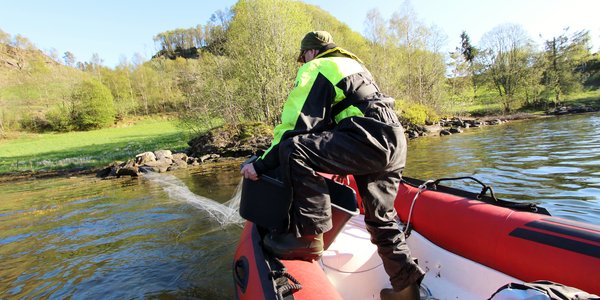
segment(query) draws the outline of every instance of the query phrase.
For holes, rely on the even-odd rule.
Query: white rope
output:
[[[414,198],[412,202],[410,207],[409,214],[405,228],[405,235],[407,238],[410,234],[410,223],[412,216],[413,209],[417,199],[421,192],[427,189],[427,184],[435,182],[432,180],[428,180],[421,185],[417,188],[419,189]]]

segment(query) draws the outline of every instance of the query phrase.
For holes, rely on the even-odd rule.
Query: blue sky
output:
[[[157,52],[152,37],[161,32],[178,28],[187,28],[206,23],[213,12],[233,5],[237,0],[187,1],[183,0],[175,2],[147,0],[127,0],[79,1],[65,0],[43,1],[26,0],[12,1],[0,1],[0,29],[12,35],[20,34],[28,38],[39,48],[47,51],[53,48],[62,56],[65,51],[71,51],[79,61],[89,61],[94,53],[98,53],[106,66],[115,67],[123,56],[130,60],[137,52],[147,59]],[[561,34],[564,27],[570,27],[570,32],[585,29],[590,30],[593,43],[593,51],[600,51],[600,4],[599,0],[507,0],[499,1],[477,0],[411,0],[410,4],[420,20],[427,26],[435,25],[447,35],[446,50],[451,51],[459,44],[461,31],[466,30],[475,45],[483,34],[504,23],[516,23],[523,26],[531,38],[539,44],[544,40]],[[367,11],[376,7],[387,19],[394,12],[401,10],[406,0],[391,1],[387,0],[306,0],[305,2],[319,6],[350,26],[353,30],[362,34]]]

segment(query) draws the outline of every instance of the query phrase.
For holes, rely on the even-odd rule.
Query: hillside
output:
[[[4,44],[0,44],[0,70],[6,71],[7,70],[26,70],[33,67],[34,62],[40,62],[44,64],[48,67],[54,67],[60,64],[47,56],[42,51],[35,49],[23,49]]]
[[[73,84],[81,80],[86,75],[80,70],[60,64],[39,50],[34,48],[24,49],[5,44],[0,44],[0,119],[6,129],[14,128],[17,121],[24,115],[30,115],[41,114],[50,108],[63,102],[69,94]]]

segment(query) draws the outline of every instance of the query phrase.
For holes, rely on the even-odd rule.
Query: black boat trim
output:
[[[583,223],[575,221],[564,219],[560,219],[551,217],[549,218],[542,218],[541,220],[554,223],[576,227],[593,231],[600,232],[600,226],[592,225],[594,224]]]
[[[572,227],[568,227],[561,224],[549,223],[554,222],[554,218],[543,218],[545,222],[539,221],[533,221],[525,224],[525,226],[529,227],[543,230],[564,235],[570,236],[596,243],[600,243],[600,232],[596,232],[584,230]]]
[[[516,228],[508,235],[515,237],[531,241],[562,249],[581,254],[597,258],[600,258],[600,246],[587,243],[563,237],[523,228]]]

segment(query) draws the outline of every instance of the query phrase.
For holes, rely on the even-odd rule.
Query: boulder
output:
[[[419,137],[419,132],[413,130],[410,130],[406,131],[406,132],[409,139],[413,139]]]
[[[163,158],[163,159],[151,162],[144,164],[145,167],[151,167],[152,169],[161,173],[166,172],[173,162],[171,159],[169,159]]]
[[[186,160],[178,159],[174,159],[172,165],[171,163],[171,167],[176,166],[179,168],[187,168],[188,166],[187,162]]]
[[[158,150],[154,152],[157,162],[158,160],[167,159],[172,159],[172,152],[169,150]]]
[[[188,155],[184,153],[176,153],[172,155],[172,160],[175,161],[182,161],[187,162],[188,158]]]
[[[440,136],[450,135],[453,134],[449,131],[445,129],[444,129],[440,131]]]
[[[450,128],[449,131],[449,132],[453,134],[458,133],[462,133],[463,131],[463,130],[459,128],[461,127],[452,127],[454,128]]]
[[[116,171],[117,167],[121,164],[121,162],[115,161],[105,168],[100,170],[96,173],[96,177],[103,178],[105,178],[111,176],[116,176]]]
[[[136,164],[141,165],[143,165],[148,162],[156,161],[156,157],[154,153],[152,152],[145,152],[137,155],[136,154],[135,160]]]

